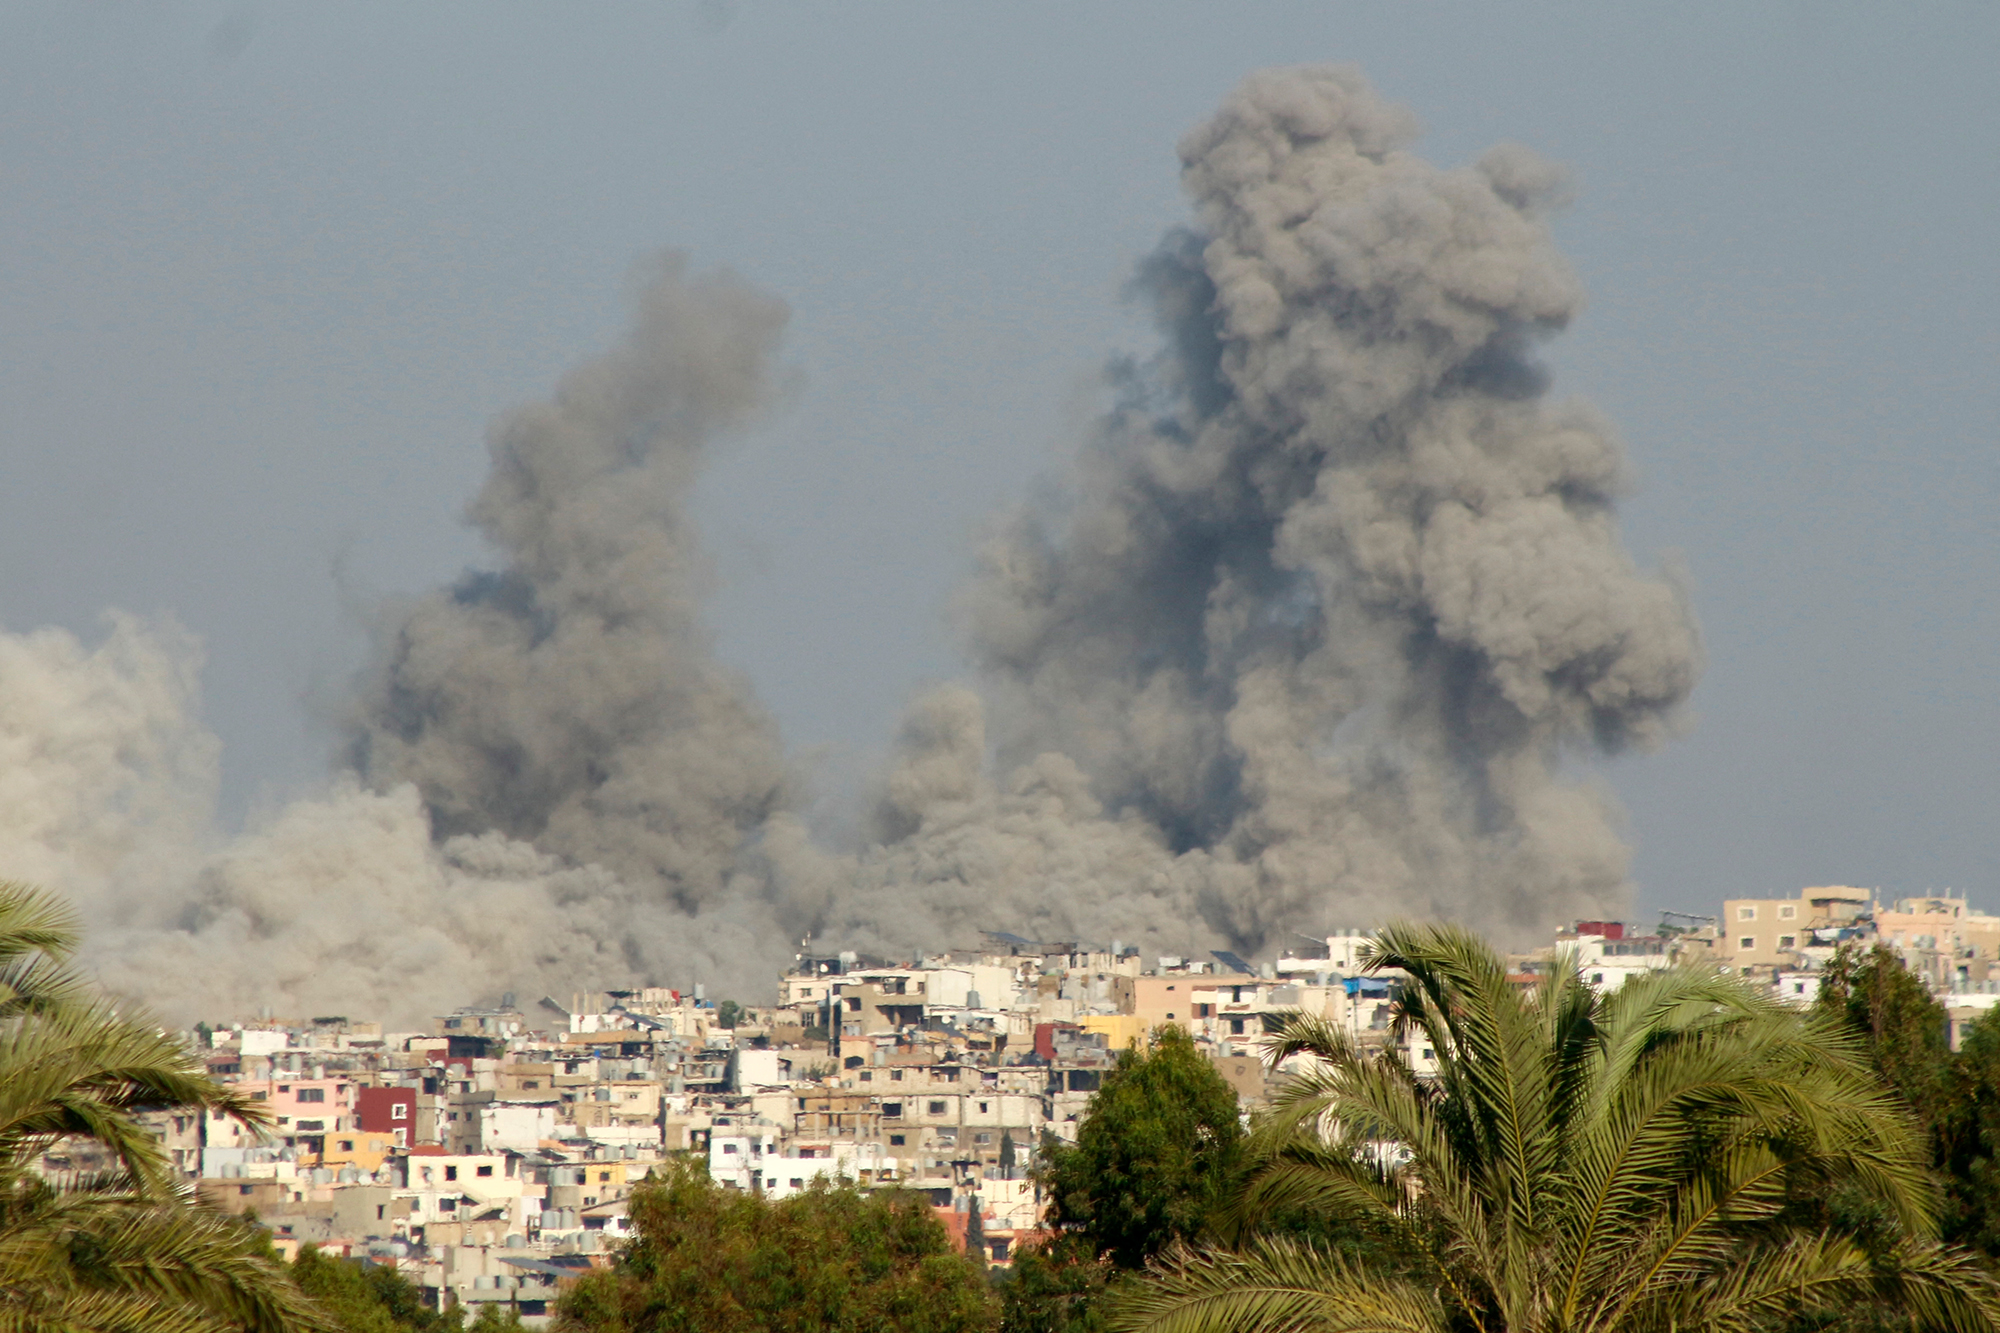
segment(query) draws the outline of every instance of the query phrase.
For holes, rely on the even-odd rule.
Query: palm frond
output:
[[[1407,1282],[1385,1281],[1354,1266],[1332,1252],[1285,1240],[1265,1239],[1240,1251],[1172,1250],[1149,1274],[1149,1281],[1113,1298],[1107,1326],[1118,1333],[1347,1333],[1445,1333],[1450,1326],[1443,1306],[1434,1292]]]

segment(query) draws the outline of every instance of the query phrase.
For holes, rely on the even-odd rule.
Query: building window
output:
[[[992,1134],[985,1132],[975,1134],[974,1139],[975,1143],[983,1145],[992,1143]]]
[[[989,1108],[989,1103],[982,1101],[978,1103],[978,1109],[980,1113],[987,1113]]]
[[[946,1113],[946,1104],[944,1101],[934,1100],[928,1103],[928,1113],[932,1115],[941,1115]]]
[[[859,1073],[858,1077],[859,1081],[872,1081],[872,1071],[864,1070]]]
[[[791,1188],[796,1189],[802,1189],[804,1185],[803,1178],[790,1178],[789,1183]]]
[[[481,1165],[476,1168],[476,1175],[479,1177],[492,1177],[494,1168],[490,1165]]]
[[[1793,949],[1796,944],[1796,937],[1792,935],[1784,935],[1779,938],[1779,949]]]
[[[902,1111],[902,1104],[898,1102],[887,1102],[882,1104],[882,1114],[884,1118],[900,1118]]]
[[[892,1070],[890,1075],[891,1081],[902,1081],[903,1077],[903,1071],[899,1069],[897,1070]]]
[[[439,1200],[439,1207],[440,1211],[449,1212],[455,1211],[457,1207],[457,1200],[454,1198],[444,1198]]]
[[[599,1174],[599,1178],[600,1182],[609,1182],[611,1178],[610,1172],[606,1171],[601,1171]]]
[[[409,1107],[404,1103],[398,1102],[391,1105],[391,1118],[395,1120],[407,1119]]]
[[[1243,1035],[1245,1028],[1244,1020],[1241,1018],[1233,1018],[1229,1020],[1230,1024],[1230,1030],[1232,1035]]]
[[[458,1177],[458,1169],[456,1165],[447,1165],[444,1169],[444,1178],[448,1181],[455,1181]]]
[[[1756,947],[1756,942],[1754,937],[1741,937],[1739,940],[1739,949],[1746,951],[1754,951]]]
[[[350,1140],[339,1140],[339,1150],[343,1152],[350,1152],[354,1151],[354,1143]]]
[[[1754,921],[1757,917],[1757,909],[1753,906],[1745,906],[1738,909],[1738,917],[1739,921]]]
[[[889,1142],[891,1146],[904,1146],[906,1140],[906,1136],[902,1134],[893,1134],[889,1136]]]
[[[303,1087],[298,1089],[296,1096],[297,1101],[303,1103],[324,1103],[326,1099],[326,1089],[318,1087]]]
[[[1789,905],[1779,907],[1779,918],[1785,920],[1790,920],[1795,918],[1796,914],[1796,906]]]
[[[726,1155],[735,1155],[738,1151],[738,1145],[732,1143],[723,1145],[722,1151]]]

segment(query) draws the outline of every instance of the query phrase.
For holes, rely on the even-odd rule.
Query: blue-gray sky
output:
[[[2000,11],[1986,5],[1540,6],[126,5],[9,5],[0,20],[0,625],[94,628],[103,607],[172,612],[208,643],[207,716],[222,738],[231,819],[324,773],[329,734],[313,720],[361,651],[352,607],[444,581],[481,553],[456,516],[485,468],[484,423],[614,337],[633,260],[666,244],[739,271],[792,304],[789,356],[802,381],[786,413],[724,457],[701,492],[700,516],[724,578],[713,609],[719,640],[837,794],[883,745],[912,690],[960,670],[944,607],[982,525],[1073,447],[1104,357],[1148,338],[1119,293],[1134,261],[1183,216],[1174,145],[1247,71],[1268,64],[1349,59],[1431,127],[1421,151],[1449,163],[1514,138],[1572,166],[1579,197],[1558,230],[1592,297],[1588,314],[1549,350],[1559,391],[1591,397],[1621,425],[1641,484],[1623,512],[1632,548],[1685,566],[1710,657],[1685,739],[1614,766],[1648,906],[1710,909],[1721,896],[1837,880],[1911,892],[1953,886],[2000,907],[2000,708],[1992,693],[2000,631],[2000,79]]]

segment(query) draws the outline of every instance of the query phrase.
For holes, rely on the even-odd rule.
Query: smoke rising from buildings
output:
[[[1581,292],[1548,235],[1561,174],[1516,146],[1447,171],[1412,156],[1413,122],[1346,68],[1257,73],[1181,145],[1194,220],[1144,263],[1134,288],[1157,314],[1165,346],[1151,362],[1114,369],[1115,403],[1056,494],[1002,523],[959,602],[975,678],[914,702],[854,846],[829,850],[807,837],[776,729],[743,681],[715,660],[699,612],[709,576],[686,511],[705,452],[781,394],[779,303],[734,280],[663,260],[640,290],[629,336],[493,428],[493,470],[469,514],[496,551],[494,567],[383,613],[379,658],[353,695],[347,767],[328,790],[227,846],[206,833],[215,747],[190,710],[197,652],[179,633],[122,620],[95,653],[50,632],[0,641],[0,753],[12,754],[5,868],[76,892],[100,924],[104,976],[177,1014],[254,1006],[415,1016],[481,996],[704,978],[754,996],[804,932],[829,945],[904,952],[965,942],[980,928],[1156,946],[1265,948],[1290,930],[1425,911],[1508,934],[1619,909],[1630,900],[1616,805],[1573,761],[1662,739],[1698,674],[1698,636],[1680,590],[1634,567],[1612,515],[1624,470],[1615,436],[1588,405],[1549,400],[1533,349],[1575,315]]]
[[[787,775],[776,728],[743,681],[716,661],[699,609],[711,577],[685,510],[706,446],[766,404],[784,307],[725,276],[689,277],[676,257],[644,286],[626,343],[567,375],[551,400],[513,412],[492,431],[492,470],[469,516],[505,559],[498,571],[473,573],[406,608],[390,631],[387,658],[362,688],[353,719],[353,766],[376,789],[413,782],[439,836],[502,832],[575,863],[597,862],[644,892],[692,914],[724,894],[741,844],[781,807]]]

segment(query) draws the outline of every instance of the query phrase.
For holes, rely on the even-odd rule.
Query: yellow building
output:
[[[1148,1030],[1142,1018],[1135,1014],[1118,1014],[1104,1015],[1094,1014],[1079,1017],[1078,1024],[1084,1032],[1105,1035],[1107,1045],[1114,1053],[1136,1045],[1142,1051],[1146,1047]]]
[[[336,1171],[345,1166],[352,1166],[371,1176],[392,1153],[396,1145],[393,1135],[385,1132],[367,1132],[350,1129],[327,1134],[319,1165]]]
[[[1152,976],[1117,976],[1112,978],[1114,996],[1121,1014],[1137,1018],[1143,1031],[1170,1022],[1191,1030],[1195,1016],[1193,992],[1198,989],[1214,991],[1216,983],[1214,976],[1171,973]]]
[[[1870,890],[1845,885],[1803,888],[1796,897],[1725,900],[1714,960],[1729,970],[1796,965],[1798,951],[1809,943],[1807,931],[1849,923],[1869,908],[1874,896]]]

